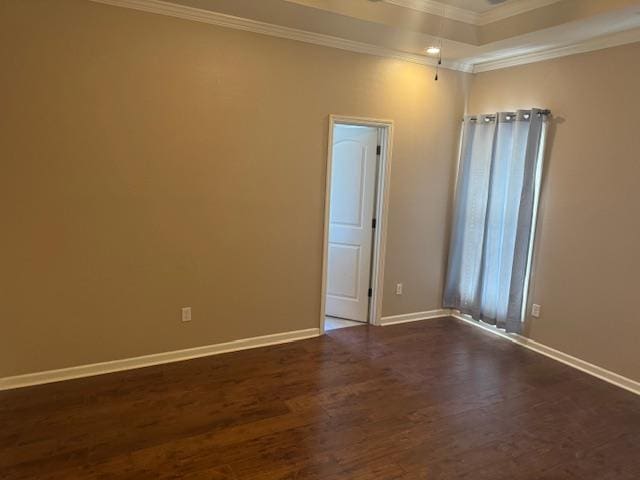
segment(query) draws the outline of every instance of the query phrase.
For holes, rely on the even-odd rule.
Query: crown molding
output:
[[[517,0],[504,4],[496,6],[484,12],[480,13],[458,7],[449,5],[433,0],[384,0],[386,3],[454,20],[474,25],[481,26],[515,16],[559,2],[560,0]]]
[[[437,66],[437,61],[433,58],[323,34],[296,29],[210,11],[171,3],[159,0],[89,0],[93,2],[126,8],[229,28],[333,48],[365,54],[396,59],[426,66]],[[637,28],[569,45],[548,48],[540,51],[483,62],[480,58],[471,57],[457,61],[443,61],[443,68],[465,72],[478,73],[547,60],[636,42],[640,42],[640,28]],[[526,0],[528,5],[554,2],[559,0]],[[389,2],[403,2],[407,1],[424,2],[428,0],[385,0]]]
[[[240,30],[318,45],[371,55],[392,58],[418,64],[430,66],[437,66],[437,61],[429,57],[409,53],[369,44],[323,34],[306,31],[234,16],[197,8],[179,5],[159,0],[89,0],[94,2],[189,20],[227,28]],[[473,67],[470,63],[451,61],[443,61],[442,68],[466,72],[471,72]]]
[[[486,62],[476,62],[472,59],[465,59],[468,63],[473,64],[473,73],[479,73],[542,61],[609,48],[632,43],[640,42],[640,28],[637,28],[605,36],[599,37],[574,44],[550,48],[537,52],[514,56],[502,59]]]

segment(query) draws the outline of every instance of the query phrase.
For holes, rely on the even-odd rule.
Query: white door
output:
[[[373,236],[372,223],[374,212],[374,202],[377,165],[377,156],[378,134],[377,128],[358,126],[336,125],[333,134],[333,147],[331,181],[330,213],[327,282],[326,315],[366,322],[368,317],[371,262]]]

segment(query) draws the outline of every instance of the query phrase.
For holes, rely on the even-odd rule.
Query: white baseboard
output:
[[[572,367],[631,392],[640,395],[640,382],[638,382],[605,369],[545,345],[523,336],[516,334],[509,334],[490,325],[479,322],[454,312],[450,312],[451,316],[468,324],[475,327],[480,328],[497,336],[504,338],[524,347]]]
[[[290,342],[320,336],[319,328],[307,329],[249,338],[218,344],[99,363],[0,378],[0,391],[97,375],[192,359],[207,356]],[[506,333],[494,327],[465,317],[451,310],[442,309],[436,310],[384,317],[379,324],[384,326],[451,316],[469,325],[479,328],[572,367],[631,392],[640,395],[640,382],[625,377],[520,335]]]
[[[0,378],[0,391],[97,375],[186,360],[236,351],[290,342],[320,336],[319,328],[311,328],[237,340],[223,343],[167,352],[117,360],[20,375]]]
[[[451,310],[445,309],[434,310],[414,313],[382,317],[379,324],[381,326],[385,326],[410,322],[446,317],[452,314]]]
[[[462,321],[469,325],[479,328],[500,337],[572,367],[640,396],[640,382],[631,379],[615,373],[550,347],[518,334],[509,334],[488,324],[482,323],[460,314],[456,311],[449,309],[436,310],[384,317],[381,320],[380,325],[384,326],[445,317],[452,317]]]

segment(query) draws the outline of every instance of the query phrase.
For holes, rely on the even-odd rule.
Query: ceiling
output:
[[[496,2],[494,3],[487,0],[440,0],[440,3],[476,12],[477,13],[481,13],[498,5],[505,2]],[[512,2],[515,0],[506,0],[506,2]]]
[[[441,43],[444,67],[471,71],[481,71],[615,45],[640,41],[640,0],[507,0],[496,4],[497,0],[211,0],[93,0],[237,28],[341,48],[401,58],[419,63],[432,64],[436,61],[425,53],[427,47]]]
[[[522,0],[439,0],[431,2],[435,4],[439,3],[445,6],[455,7],[477,13],[482,13],[502,5],[509,4],[523,3]]]

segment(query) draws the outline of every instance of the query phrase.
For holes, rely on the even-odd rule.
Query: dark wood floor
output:
[[[263,479],[510,479],[579,479],[583,480],[640,479],[640,397],[452,319],[441,319],[381,328],[363,326],[333,331],[324,337],[301,342],[0,393],[0,479]]]

